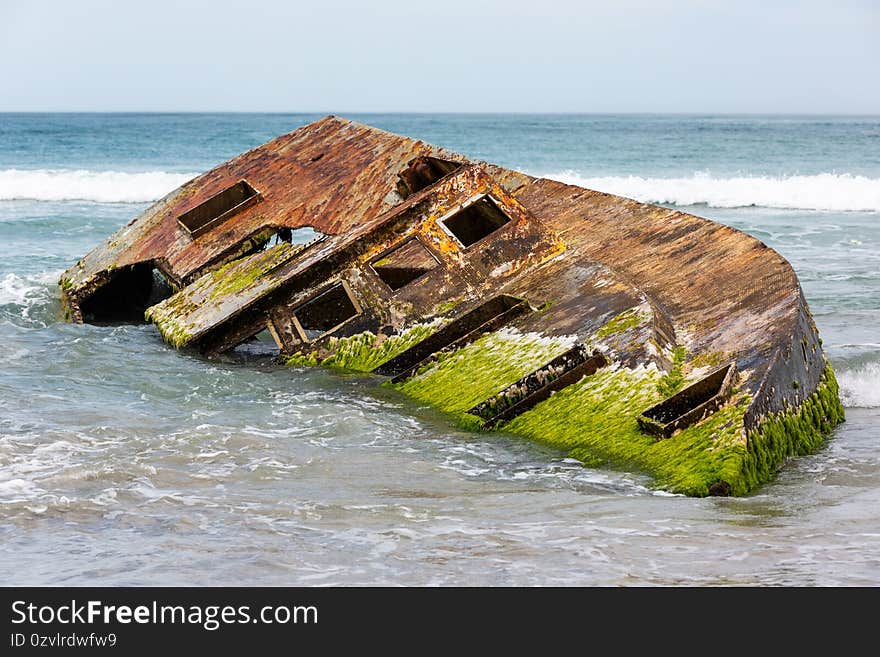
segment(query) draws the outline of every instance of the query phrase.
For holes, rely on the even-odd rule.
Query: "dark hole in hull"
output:
[[[263,244],[262,242],[259,250],[265,250],[282,242],[295,245],[303,245],[323,237],[325,235],[317,231],[310,227],[305,227],[294,229],[281,227],[274,231]]]
[[[343,284],[338,284],[314,297],[296,309],[293,314],[304,341],[312,341],[359,314],[359,310],[354,300]]]
[[[80,307],[84,322],[97,324],[108,323],[145,323],[144,313],[147,308],[171,296],[173,289],[166,277],[150,263],[141,263],[115,271],[110,280],[81,302]]]
[[[463,166],[461,163],[425,156],[415,158],[398,176],[397,188],[402,198],[406,199],[413,194],[426,188]]]
[[[446,228],[464,247],[468,247],[496,231],[507,224],[510,220],[489,197],[485,196],[451,216],[441,221]]]
[[[267,230],[262,231],[240,242],[235,250],[236,258],[246,257],[255,253],[264,251],[279,244],[284,243],[295,245],[304,245],[317,241],[326,236],[310,227],[292,229],[283,227]]]
[[[393,290],[398,290],[429,272],[437,265],[437,261],[418,239],[413,238],[371,263],[372,268],[383,282]]]

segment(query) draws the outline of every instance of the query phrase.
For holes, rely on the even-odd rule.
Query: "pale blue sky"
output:
[[[618,0],[563,2],[534,0],[340,1],[333,2],[137,0],[0,0],[0,111],[314,111],[342,113],[364,111],[479,112],[685,112],[880,113],[880,0]]]

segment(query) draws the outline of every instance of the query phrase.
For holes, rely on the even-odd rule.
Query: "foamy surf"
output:
[[[0,306],[10,304],[22,306],[30,306],[48,300],[50,286],[56,283],[63,270],[56,270],[23,277],[13,273],[8,273],[0,278]]]
[[[644,202],[669,204],[681,206],[700,205],[721,208],[729,208],[755,206],[771,208],[844,212],[850,211],[873,212],[880,211],[880,179],[848,174],[824,173],[813,175],[715,177],[707,173],[696,173],[691,176],[670,178],[631,176],[588,177],[571,170],[549,173],[545,177],[562,182],[635,199]]]
[[[836,374],[840,387],[840,396],[844,406],[860,408],[880,408],[880,363],[873,362],[864,364],[850,370],[840,370]]]
[[[784,209],[880,212],[880,179],[849,174],[825,173],[813,175],[716,177],[706,173],[696,173],[691,176],[670,178],[631,176],[585,177],[572,169],[546,174],[551,179],[628,197],[644,202],[729,208],[754,206]],[[0,169],[0,200],[23,200],[56,201],[76,200],[106,203],[137,203],[154,201],[193,178],[197,173],[171,173],[163,171],[137,172],[42,169],[38,170]]]
[[[65,170],[47,169],[33,170],[8,169],[0,171],[0,200],[66,201],[73,200],[106,203],[139,203],[157,200],[194,177],[196,173],[172,173],[161,171],[151,171],[135,173],[115,171]]]
[[[44,327],[56,321],[58,303],[57,290],[53,288],[56,284],[63,270],[46,271],[39,274],[20,276],[14,273],[10,273],[0,276],[0,322],[11,321],[18,326],[29,327]],[[22,355],[13,350],[0,360],[11,362]]]

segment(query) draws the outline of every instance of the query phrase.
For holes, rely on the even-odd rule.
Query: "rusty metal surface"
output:
[[[328,336],[306,342],[292,318],[297,308],[322,288],[343,283],[364,303],[358,314],[333,331],[334,338],[365,332],[392,335],[417,322],[441,316],[453,321],[497,293],[522,298],[543,310],[516,319],[521,330],[585,339],[612,317],[629,310],[638,310],[636,328],[607,348],[626,366],[651,361],[663,369],[670,365],[658,351],[685,342],[693,352],[722,354],[737,364],[743,388],[754,395],[747,422],[796,402],[816,388],[823,365],[821,347],[795,274],[786,260],[757,240],[735,230],[698,217],[477,162],[441,148],[330,116],[250,151],[192,180],[141,214],[64,274],[62,287],[71,319],[82,320],[82,303],[130,264],[151,263],[181,290],[149,312],[176,344],[196,346],[208,354],[226,351],[269,325],[284,352],[306,348],[320,355]],[[487,194],[511,221],[490,237],[465,248],[443,224],[444,217]],[[242,179],[259,192],[260,198],[195,237],[179,224],[178,218]],[[411,238],[419,241],[437,262],[437,267],[400,289],[391,289],[371,264]],[[301,251],[283,245],[249,255],[268,230],[310,226],[329,237]],[[806,384],[798,391],[781,383],[794,372]],[[217,271],[225,262],[244,257],[233,265]],[[429,157],[453,164],[431,164]]]
[[[293,250],[287,249],[275,259],[257,253],[223,270],[223,276],[208,273],[150,312],[165,333],[187,334],[177,342],[180,347],[204,339],[211,331],[223,331],[226,323],[245,310],[256,319],[255,328],[266,321],[269,311],[295,307],[317,286],[344,279],[363,298],[387,297],[387,303],[366,308],[358,320],[349,324],[337,335],[347,335],[364,331],[397,330],[430,314],[434,306],[482,297],[483,291],[500,284],[532,262],[548,257],[564,249],[560,241],[536,221],[523,207],[478,166],[468,166],[437,183],[432,189],[414,195],[393,209],[360,224],[345,234],[329,237],[292,257]],[[496,233],[491,243],[462,248],[442,226],[443,217],[474,200],[489,195],[512,220]],[[391,248],[414,238],[436,256],[438,266],[421,279],[398,291],[390,290],[370,264]],[[241,277],[250,280],[259,269],[259,275],[246,286],[230,285],[227,279]],[[226,341],[219,337],[219,346],[209,350],[221,350]],[[295,351],[298,344],[286,344],[288,350]]]
[[[792,346],[806,340],[811,354],[817,353],[818,335],[814,326],[797,320],[808,311],[796,276],[788,261],[758,240],[732,228],[682,212],[641,203],[616,196],[542,179],[526,187],[519,200],[564,237],[571,251],[604,264],[619,278],[645,294],[682,339],[685,335],[694,353],[709,352],[735,355],[747,390],[758,393],[763,379],[779,358],[792,354]],[[767,411],[776,411],[797,400],[798,392],[774,389]],[[824,365],[820,354],[801,367],[805,377],[815,388]]]
[[[309,226],[326,235],[345,233],[401,202],[397,187],[399,173],[415,158],[426,155],[465,163],[471,160],[444,149],[330,116],[255,148],[190,181],[155,204],[81,260],[63,276],[68,283],[65,293],[76,320],[79,300],[105,281],[112,270],[140,262],[152,261],[174,282],[184,281],[219,258],[232,246],[269,227],[299,228]],[[240,180],[247,180],[264,198],[209,232],[194,238],[178,226],[179,217]],[[505,177],[509,184],[521,184],[522,174]]]

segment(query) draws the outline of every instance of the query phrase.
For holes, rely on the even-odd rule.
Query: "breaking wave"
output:
[[[58,294],[54,287],[64,270],[55,270],[27,276],[21,276],[11,273],[0,276],[0,322],[10,321],[19,326],[32,327],[43,327],[55,321],[58,303]]]
[[[10,304],[22,306],[30,306],[45,301],[49,291],[49,286],[56,283],[63,270],[49,271],[29,276],[19,276],[14,273],[9,273],[0,277],[0,306]]]
[[[840,388],[840,397],[845,407],[876,408],[880,407],[880,362],[869,362],[852,369],[844,369],[836,373]]]
[[[664,178],[628,176],[589,177],[570,170],[548,174],[544,177],[646,202],[670,204],[679,206],[704,205],[711,207],[728,208],[753,206],[784,209],[880,212],[880,179],[850,174],[823,173],[815,175],[714,177],[707,173],[696,173],[688,177]]]
[[[66,170],[48,169],[32,170],[6,169],[0,171],[0,201],[17,200],[57,201],[77,200],[110,203],[139,203],[157,200],[194,177],[196,173],[172,173],[161,171],[154,171],[134,173],[115,171]]]
[[[696,173],[688,177],[664,178],[633,176],[589,177],[570,170],[545,175],[554,180],[633,198],[640,201],[684,206],[695,205],[724,208],[755,206],[785,209],[880,212],[880,179],[850,174],[823,173],[815,175],[715,177],[707,173]],[[197,173],[173,173],[162,171],[137,172],[43,169],[36,170],[0,169],[0,200],[68,201],[75,200],[109,203],[142,203],[156,200],[194,177]]]

